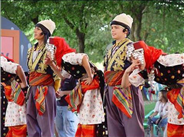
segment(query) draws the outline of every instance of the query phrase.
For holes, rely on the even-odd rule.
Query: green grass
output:
[[[144,111],[146,116],[151,110],[153,110],[155,107],[156,102],[149,102],[151,103],[146,103],[144,106]]]
[[[150,102],[148,103],[149,102],[145,103],[144,108],[145,116],[147,116],[149,112],[151,112],[155,107],[156,102]],[[146,129],[147,126],[147,118],[144,119],[144,125]]]

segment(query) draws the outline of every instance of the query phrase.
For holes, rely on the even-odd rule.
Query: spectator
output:
[[[62,81],[61,86],[61,90],[58,91],[57,94],[60,99],[58,100],[57,100],[56,117],[56,126],[57,132],[59,137],[74,137],[77,129],[78,119],[77,115],[68,109],[68,104],[65,99],[66,95],[67,95],[75,88],[76,84],[76,80],[71,76],[70,78],[67,78]]]
[[[155,124],[159,126],[157,127],[161,127],[163,131],[164,131],[167,124],[168,107],[168,102],[167,95],[166,97],[167,91],[165,90],[161,90],[159,93],[158,99],[159,98],[156,104],[154,109],[154,113],[153,114],[149,116],[148,120],[148,124],[151,128],[151,137],[153,137],[153,124]]]

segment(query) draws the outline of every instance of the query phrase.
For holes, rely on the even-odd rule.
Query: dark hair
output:
[[[39,24],[39,23],[34,26],[37,27],[41,28],[41,29],[43,33],[41,34],[44,34],[44,44],[46,44],[48,39],[51,35],[49,31],[46,27],[41,24]]]
[[[162,93],[162,98],[164,98],[167,103],[168,101],[167,95],[168,91],[165,89],[159,91]]]

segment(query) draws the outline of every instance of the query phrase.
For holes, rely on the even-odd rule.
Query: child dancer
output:
[[[71,74],[74,78],[79,79],[79,83],[75,89],[70,95],[66,97],[66,99],[70,106],[72,110],[73,111],[77,111],[79,115],[79,121],[78,128],[76,134],[77,137],[84,136],[88,136],[92,137],[95,136],[95,125],[98,124],[102,123],[104,120],[104,114],[101,96],[99,91],[104,87],[100,87],[100,85],[104,82],[99,80],[103,77],[99,72],[100,72],[95,66],[90,63],[89,62],[88,57],[86,54],[82,53],[75,53],[75,50],[69,47],[69,45],[65,42],[64,38],[58,37],[54,37],[49,39],[49,44],[53,44],[56,48],[56,52],[55,54],[57,65],[52,61],[50,56],[49,54],[47,60],[46,58],[46,63],[50,65],[51,67],[55,72],[57,74],[62,78],[65,78],[70,76]]]
[[[25,98],[24,94],[27,90],[28,87],[25,75],[22,68],[19,64],[14,63],[13,60],[8,58],[9,57],[1,56],[1,83],[4,87],[6,99],[8,100],[8,103],[6,111],[5,122],[5,127],[6,125],[9,129],[9,130],[6,136],[7,137],[17,136],[22,137],[26,137],[27,133],[26,124],[26,117]],[[15,77],[19,76],[18,77],[18,78]]]

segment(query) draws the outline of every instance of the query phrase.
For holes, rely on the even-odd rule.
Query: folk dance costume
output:
[[[47,52],[47,47],[46,49],[45,41],[43,45],[39,45],[39,49],[38,47],[38,43],[37,43],[28,50],[27,57],[27,63],[29,71],[29,82],[30,88],[28,93],[27,108],[27,124],[28,136],[31,137],[36,137],[34,136],[41,137],[53,137],[54,135],[54,121],[56,114],[56,99],[55,92],[59,90],[60,84],[60,78],[55,75],[52,69],[48,65],[44,63],[46,58]],[[44,41],[52,34],[55,28],[55,24],[53,21],[49,20],[44,20],[42,21],[41,21],[36,24],[36,28],[37,28],[41,29],[44,35]]]
[[[104,87],[100,87],[103,81],[99,81],[102,76],[98,75],[100,73],[99,72],[96,67],[91,64],[91,68],[94,73],[94,77],[92,82],[90,85],[86,85],[82,80],[87,77],[87,74],[84,68],[81,64],[82,64],[82,61],[83,57],[87,54],[79,53],[75,53],[74,49],[70,48],[63,38],[58,37],[54,37],[49,39],[50,44],[53,44],[56,48],[56,52],[55,57],[57,62],[57,66],[61,67],[61,73],[63,77],[69,77],[71,74],[75,79],[79,79],[79,82],[77,86],[66,98],[66,99],[70,106],[72,111],[77,111],[79,120],[79,123],[78,128],[76,134],[77,137],[86,136],[95,136],[95,125],[98,124],[102,123],[104,120],[104,114],[102,100],[100,93],[100,89]]]
[[[21,88],[18,82],[20,82],[20,79],[17,77],[16,72],[18,64],[14,63],[13,60],[8,58],[4,56],[1,56],[1,82],[6,84],[4,87],[6,99],[8,100],[8,103],[6,111],[5,120],[5,126],[9,128],[9,130],[6,136],[7,137],[18,136],[22,137],[26,137],[27,133],[26,126],[26,117],[25,98],[24,93]]]
[[[130,39],[126,38],[125,39],[121,41],[117,44],[114,44],[112,48],[110,49],[105,57],[104,65],[105,67],[105,71],[104,73],[106,85],[106,94],[107,122],[109,134],[109,136],[136,136],[138,135],[142,137],[144,136],[144,127],[143,129],[144,113],[143,100],[141,92],[139,88],[132,85],[128,88],[123,90],[120,86],[122,77],[126,68],[129,67],[130,63],[127,59],[126,61],[126,55],[127,45],[132,42]]]
[[[168,108],[168,117],[167,132],[167,137],[184,137],[184,118],[178,118],[178,116],[179,112],[178,112],[173,104],[173,102],[172,104],[169,100],[168,102],[169,103]]]
[[[42,136],[48,136],[53,137],[54,133],[50,131],[54,131],[54,120],[56,113],[56,102],[55,89],[54,84],[58,84],[55,82],[60,79],[54,74],[52,70],[48,65],[44,64],[44,61],[46,57],[47,52],[46,48],[44,48],[39,52],[37,58],[35,55],[35,51],[34,50],[36,45],[35,44],[28,52],[28,58],[27,56],[28,61],[29,75],[29,79],[30,89],[28,94],[27,109],[27,115],[28,133],[32,136],[38,136],[42,133]],[[41,126],[43,125],[48,125],[46,126]]]
[[[130,75],[129,80],[130,82],[136,86],[140,85],[144,83],[144,79],[147,79],[151,81],[149,82],[155,81],[162,84],[169,86],[171,89],[167,94],[168,100],[169,98],[170,103],[172,103],[175,108],[172,110],[177,110],[177,113],[176,112],[175,115],[177,114],[177,119],[181,123],[179,124],[176,121],[175,124],[169,126],[169,123],[168,126],[168,131],[170,135],[168,136],[171,136],[177,133],[180,135],[184,136],[184,135],[179,133],[182,131],[183,133],[184,126],[183,122],[184,116],[184,53],[180,54],[167,54],[162,51],[162,50],[154,48],[155,47],[148,46],[142,41],[140,41],[133,44],[134,45],[129,45],[129,50],[127,50],[128,54],[128,58],[132,56],[132,55],[136,58],[137,58],[144,63],[143,59],[144,61],[145,59],[145,70],[141,72],[136,70]],[[171,123],[171,118],[169,118],[168,122]],[[175,129],[175,132],[172,132],[173,129]]]

